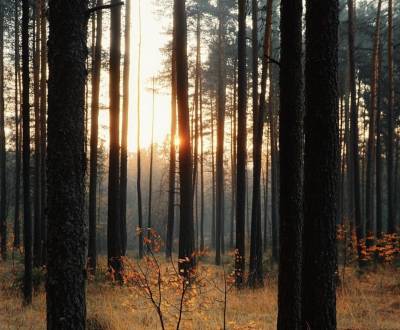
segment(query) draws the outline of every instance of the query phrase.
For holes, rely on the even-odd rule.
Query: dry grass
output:
[[[400,280],[399,271],[386,269],[358,276],[353,270],[348,269],[345,285],[338,289],[338,329],[352,329],[391,330],[400,329]],[[87,292],[88,304],[88,329],[161,329],[157,314],[147,300],[140,295],[137,291],[126,287],[120,287],[102,279],[98,279],[89,283]],[[271,277],[264,289],[254,291],[245,289],[240,292],[233,290],[228,294],[227,329],[275,329],[277,308],[276,285],[276,279]],[[45,329],[45,296],[43,288],[36,293],[32,307],[22,307],[21,298],[15,286],[15,275],[10,270],[13,265],[1,263],[0,268],[0,329]],[[189,311],[184,313],[181,329],[222,329],[223,323],[223,294],[209,283],[200,292],[194,295],[186,307]],[[175,309],[171,306],[179,297],[179,292],[173,292],[166,290],[164,298],[170,303],[170,307],[164,306],[167,329],[176,329],[176,316]],[[208,271],[214,279],[221,278],[221,273],[211,266],[206,266]],[[222,289],[223,284],[220,280],[216,285]]]

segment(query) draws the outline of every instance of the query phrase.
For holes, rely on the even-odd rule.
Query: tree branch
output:
[[[94,7],[87,10],[87,15],[89,16],[94,13],[98,11],[106,9],[110,9],[114,7],[123,6],[124,4],[124,2],[122,0],[121,2],[99,6]]]

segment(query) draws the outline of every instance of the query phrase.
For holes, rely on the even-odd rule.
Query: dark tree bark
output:
[[[301,329],[301,281],[303,206],[303,81],[302,54],[302,0],[284,0],[281,6],[281,21],[280,25],[281,36],[280,83],[280,127],[279,134],[280,156],[280,200],[279,204],[280,216],[280,245],[278,297],[278,329]]]
[[[203,124],[203,97],[202,99],[203,90],[202,71],[200,67],[199,77],[200,91],[200,96],[199,94],[200,100],[199,108],[200,114],[200,172],[200,245],[200,251],[204,251],[205,246],[204,239],[204,232],[205,210],[205,202],[204,167],[204,140],[203,133],[204,135]]]
[[[101,10],[96,13],[96,37],[92,73],[92,93],[91,116],[90,150],[89,200],[89,236],[88,259],[88,265],[89,271],[95,273],[97,265],[97,243],[96,245],[97,235],[96,227],[97,225],[97,217],[96,212],[97,208],[96,203],[97,199],[96,198],[98,170],[98,128],[99,106],[100,81],[101,73],[101,59],[102,45],[103,15]],[[100,6],[103,4],[103,0],[97,0],[96,6]]]
[[[247,137],[246,130],[247,83],[246,70],[246,0],[239,0],[239,20],[238,43],[238,124],[237,147],[237,176],[236,187],[237,191],[236,202],[236,244],[235,267],[235,282],[237,287],[242,287],[244,283],[245,257],[245,229],[246,179],[246,161],[247,157],[246,146]]]
[[[211,200],[212,208],[211,231],[211,244],[212,248],[216,249],[216,206],[215,199],[216,201],[215,194],[215,151],[214,153],[215,148],[214,143],[215,145],[214,134],[214,125],[215,117],[214,110],[212,102],[212,96],[211,98],[210,116],[211,124],[211,160],[211,178],[212,198],[212,202]]]
[[[224,247],[223,227],[224,225],[224,164],[223,160],[224,148],[225,115],[225,65],[224,44],[225,46],[225,18],[223,15],[223,5],[222,0],[218,0],[218,19],[219,23],[218,32],[218,62],[217,103],[217,139],[216,162],[216,252],[215,261],[216,265],[221,265],[221,253],[223,253]]]
[[[40,184],[41,190],[40,188],[41,222],[42,256],[41,260],[43,265],[46,265],[47,255],[47,203],[46,166],[47,132],[46,128],[47,118],[47,28],[46,5],[46,0],[41,0],[40,7],[41,29],[40,28],[41,42],[41,54],[40,65],[41,69],[40,86],[40,157],[41,155],[40,164]]]
[[[121,258],[122,254],[121,237],[120,199],[119,173],[120,161],[120,137],[119,133],[120,125],[120,74],[121,42],[120,38],[121,34],[121,6],[116,6],[111,9],[110,52],[110,78],[109,82],[110,86],[110,141],[108,199],[108,229],[107,233],[108,239],[108,262],[110,269],[114,270],[118,278],[122,268],[122,262]],[[119,2],[116,0],[111,0],[112,5]]]
[[[357,243],[357,248],[359,263],[361,267],[362,247],[361,241],[364,237],[363,222],[361,214],[360,172],[359,155],[359,149],[358,142],[359,138],[358,119],[357,93],[356,88],[355,50],[355,26],[354,28],[355,20],[355,9],[353,0],[348,0],[348,18],[349,22],[348,33],[349,55],[350,75],[349,74],[350,82],[350,89],[351,101],[350,108],[351,112],[350,117],[350,136],[351,152],[350,152],[353,165],[351,168],[353,183],[352,183],[354,198],[354,222],[356,231]]]
[[[338,120],[338,84],[337,79],[338,57],[338,17],[339,9],[337,0],[327,0],[322,2],[318,0],[309,0],[305,2],[307,7],[306,20],[306,47],[305,92],[306,98],[304,181],[304,217],[302,286],[302,316],[303,328],[320,329],[336,329],[336,274],[337,266],[336,243],[337,195],[339,179],[339,163],[340,155],[339,151]]]
[[[262,161],[262,143],[264,123],[266,105],[265,102],[267,87],[269,60],[271,45],[272,17],[272,0],[269,0],[267,7],[267,13],[264,39],[262,69],[261,86],[261,92],[259,104],[259,108],[255,109],[254,119],[253,138],[253,184],[252,207],[251,243],[250,256],[249,279],[249,285],[252,287],[263,285],[263,265],[262,261],[263,253],[262,236],[261,213],[261,183]],[[256,24],[253,29],[258,27]]]
[[[32,300],[32,229],[30,187],[30,115],[29,92],[30,79],[29,74],[29,0],[23,0],[22,5],[22,72],[23,88],[22,92],[23,140],[23,190],[24,212],[24,264],[25,268],[24,275],[24,287],[23,285],[24,300],[26,304],[31,304]]]
[[[234,241],[235,219],[236,203],[236,165],[237,153],[236,149],[237,133],[237,58],[234,63],[234,71],[233,94],[233,105],[231,113],[231,217],[230,240],[230,248],[234,249],[235,246]]]
[[[41,230],[42,228],[41,222],[42,218],[41,213],[41,173],[40,175],[41,168],[40,139],[41,141],[40,132],[40,21],[41,23],[40,14],[41,5],[40,0],[36,0],[34,8],[34,51],[33,57],[34,101],[34,150],[35,148],[34,157],[34,182],[33,193],[34,219],[34,244],[33,249],[34,263],[34,267],[39,267],[41,264],[42,250],[41,252],[42,244]]]
[[[86,228],[84,216],[84,182],[86,161],[84,151],[84,103],[86,74],[87,42],[87,1],[83,0],[64,1],[58,0],[49,0],[49,7],[49,88],[48,131],[48,270],[47,293],[47,329],[85,329],[86,315],[85,276]]]
[[[150,230],[153,226],[152,221],[152,202],[153,180],[153,170],[154,148],[154,122],[155,100],[155,81],[153,76],[153,86],[152,91],[153,95],[152,114],[151,121],[152,125],[151,130],[151,136],[150,155],[150,159],[149,180],[149,188],[148,209],[148,224],[147,228],[148,232],[148,238],[151,239],[151,234]]]
[[[375,230],[374,215],[375,215],[374,208],[374,183],[376,163],[376,126],[377,100],[378,82],[379,78],[378,73],[378,61],[379,53],[380,35],[381,7],[382,1],[379,0],[378,5],[373,49],[371,73],[371,92],[369,120],[369,127],[367,157],[366,192],[366,230],[367,234],[366,245],[367,248],[371,247],[374,243]]]
[[[195,259],[193,255],[194,249],[193,205],[192,192],[192,162],[190,134],[190,120],[188,102],[188,74],[187,51],[187,33],[186,10],[185,0],[175,0],[174,8],[176,27],[175,31],[176,49],[177,87],[178,114],[179,132],[179,155],[180,187],[180,221],[179,244],[179,258],[181,261],[179,267],[183,275],[188,276],[188,272],[195,263]]]
[[[19,79],[20,73],[20,26],[19,7],[20,1],[15,1],[14,9],[15,11],[14,15],[15,42],[14,46],[15,58],[15,65],[14,69],[15,73],[15,95],[14,99],[15,105],[15,138],[16,136],[15,145],[15,194],[14,217],[14,240],[13,245],[15,249],[20,249],[20,190],[21,170],[21,166],[20,129],[20,91],[19,87],[20,83]]]
[[[173,25],[172,47],[171,62],[171,126],[170,149],[169,178],[168,203],[167,233],[166,248],[166,258],[171,258],[172,254],[174,233],[175,213],[175,202],[176,170],[176,121],[177,123],[176,112],[177,99],[176,90],[176,54],[175,31],[175,16],[174,14]],[[175,11],[175,6],[176,2],[174,2],[174,13]]]
[[[0,242],[1,240],[0,249],[0,253],[3,260],[7,260],[7,214],[6,209],[7,205],[6,174],[6,148],[5,125],[5,115],[4,92],[4,29],[5,7],[4,3],[0,3]]]
[[[383,208],[382,187],[383,177],[382,173],[383,169],[382,154],[382,126],[381,103],[382,85],[381,81],[382,73],[382,45],[380,46],[378,57],[378,73],[379,79],[377,95],[377,103],[376,134],[376,174],[375,172],[376,178],[376,231],[378,239],[382,238],[383,230]]]
[[[124,44],[125,49],[124,54],[123,83],[123,94],[122,117],[121,148],[120,186],[120,196],[121,238],[122,255],[126,256],[127,246],[127,183],[128,161],[128,130],[129,108],[129,92],[130,64],[131,24],[131,4],[130,0],[125,0],[125,21]]]
[[[387,188],[388,194],[387,201],[388,199],[388,233],[392,234],[396,232],[396,218],[394,204],[394,182],[395,178],[394,169],[394,102],[394,89],[393,68],[394,64],[393,59],[393,7],[392,0],[388,0],[388,41],[387,45],[388,49],[388,98],[388,131],[387,154],[387,174],[388,184]]]

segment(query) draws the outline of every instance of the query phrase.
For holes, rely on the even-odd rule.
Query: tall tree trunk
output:
[[[200,138],[200,251],[204,251],[205,246],[204,243],[204,231],[205,209],[205,204],[204,181],[204,152],[203,129],[203,92],[202,71],[200,67],[199,80],[200,88],[199,92],[200,92],[199,98],[200,97],[199,111],[200,113],[200,132],[199,130]]]
[[[15,34],[15,43],[14,47],[15,55],[15,98],[14,96],[15,104],[15,138],[16,136],[15,145],[15,194],[14,217],[14,241],[13,245],[15,249],[20,249],[20,186],[21,170],[21,166],[20,129],[20,99],[19,95],[20,91],[19,85],[20,67],[20,30],[19,1],[15,1],[15,8],[14,6],[15,14],[15,20],[14,24]]]
[[[177,123],[176,112],[177,99],[176,90],[176,50],[175,33],[176,27],[175,16],[174,14],[173,25],[172,47],[171,58],[171,125],[170,148],[169,178],[168,205],[167,231],[166,250],[166,258],[171,258],[172,254],[174,236],[175,214],[175,198],[176,190],[175,192],[176,180],[176,121]],[[174,12],[175,10],[175,6],[176,2],[174,2]]]
[[[353,163],[352,170],[352,175],[353,183],[352,183],[354,199],[354,222],[356,231],[358,258],[361,266],[362,246],[361,242],[364,236],[363,231],[363,222],[361,214],[360,171],[358,139],[359,141],[358,118],[357,93],[356,84],[355,53],[355,40],[354,42],[355,34],[355,9],[353,0],[348,0],[348,19],[349,23],[348,30],[349,57],[350,73],[349,77],[350,81],[350,91],[351,101],[350,108],[351,112],[350,119],[350,130],[351,158]]]
[[[88,267],[90,271],[95,272],[97,265],[97,233],[96,212],[97,208],[96,203],[96,196],[98,173],[98,128],[99,106],[100,83],[101,69],[102,36],[103,27],[102,20],[103,15],[101,10],[96,13],[96,36],[92,74],[92,93],[91,116],[90,150],[90,167],[89,190],[89,237],[88,260]],[[96,6],[103,6],[103,0],[97,0]]]
[[[108,265],[116,274],[118,278],[122,267],[121,254],[122,256],[121,236],[120,199],[119,171],[120,165],[120,137],[119,133],[120,125],[120,74],[121,42],[120,38],[121,34],[121,6],[116,6],[111,9],[110,38],[111,42],[110,47],[110,78],[109,82],[110,86],[110,130],[109,173],[108,196],[108,229],[107,233],[108,239]],[[112,0],[110,4],[117,4],[118,0]]]
[[[127,182],[128,160],[128,130],[129,108],[130,67],[131,27],[131,1],[127,0],[125,3],[125,23],[124,46],[125,47],[124,54],[123,81],[123,94],[122,117],[121,148],[120,186],[120,206],[121,228],[121,241],[122,255],[126,256],[127,246]]]
[[[212,102],[212,95],[211,98],[211,104],[210,108],[211,116],[211,167],[211,177],[212,183],[211,181],[212,195],[212,211],[211,234],[211,242],[212,248],[216,248],[216,220],[215,189],[215,156],[214,149],[215,151],[214,142],[215,144],[214,135],[214,110]]]
[[[140,143],[141,131],[141,113],[140,115],[141,107],[141,44],[142,40],[141,23],[141,1],[139,0],[139,12],[138,10],[139,18],[139,34],[138,57],[138,62],[137,85],[138,92],[137,103],[137,179],[138,211],[138,234],[139,258],[141,259],[143,256],[143,209],[142,202],[141,179],[141,147]]]
[[[86,302],[85,285],[86,223],[84,217],[85,171],[86,161],[84,153],[84,104],[86,73],[87,43],[87,1],[83,0],[66,1],[49,0],[49,89],[48,132],[48,268],[47,295],[47,329],[86,329]]]
[[[393,7],[392,0],[388,0],[388,45],[387,43],[388,51],[388,79],[389,83],[388,87],[389,91],[388,100],[388,131],[387,154],[387,171],[388,185],[387,189],[388,193],[388,233],[392,234],[396,232],[396,220],[393,193],[394,195],[394,182],[395,178],[394,171],[394,110],[394,90],[393,67],[394,66],[393,59]]]
[[[179,267],[184,276],[189,276],[188,271],[194,265],[195,261],[193,254],[194,250],[193,204],[192,193],[192,159],[190,137],[190,120],[188,102],[188,74],[187,51],[187,33],[186,10],[185,0],[175,0],[174,11],[176,23],[175,35],[176,45],[177,90],[178,110],[179,136],[179,160],[180,182],[180,221],[179,244],[179,259],[184,261],[179,263]]]
[[[6,208],[7,204],[6,175],[6,147],[5,124],[5,115],[4,92],[4,28],[5,6],[3,2],[0,5],[0,239],[1,243],[0,250],[1,258],[6,261],[7,257],[7,215]]]
[[[234,66],[234,71],[233,94],[233,107],[231,113],[231,147],[232,151],[231,162],[231,197],[231,217],[230,248],[234,249],[235,246],[234,241],[235,219],[236,203],[236,165],[237,153],[236,149],[237,133],[237,59],[235,59]]]
[[[304,220],[302,282],[302,320],[304,328],[319,329],[336,329],[336,276],[337,264],[336,241],[337,197],[339,173],[338,100],[337,74],[338,64],[338,43],[339,9],[337,0],[327,0],[322,2],[317,0],[309,0],[305,2],[307,7],[306,22],[306,50],[305,89],[306,101],[305,134],[304,189]]]
[[[217,117],[217,139],[216,162],[216,252],[215,261],[216,265],[221,265],[221,253],[223,253],[224,239],[223,231],[224,223],[224,164],[223,160],[225,116],[225,62],[224,48],[225,40],[225,19],[223,16],[223,5],[222,0],[218,0],[218,18],[219,22],[218,35],[218,68]]]
[[[34,248],[33,252],[34,258],[34,267],[39,267],[41,263],[42,252],[41,251],[42,244],[41,231],[41,197],[40,188],[41,176],[40,172],[41,168],[40,141],[41,140],[40,133],[40,20],[40,10],[41,5],[40,0],[36,0],[34,10],[35,15],[34,20],[34,43],[33,66],[34,90],[34,150],[35,148],[34,157],[34,201]]]
[[[22,93],[23,119],[23,189],[24,211],[24,264],[25,268],[24,277],[24,285],[23,289],[25,304],[31,304],[32,300],[32,227],[30,195],[30,115],[29,92],[30,79],[29,74],[29,0],[23,0],[22,5],[22,53],[23,89]]]
[[[151,123],[152,123],[151,130],[151,137],[150,154],[149,187],[148,209],[148,225],[147,227],[149,231],[153,226],[152,221],[152,201],[153,179],[153,169],[154,147],[154,122],[155,100],[155,81],[153,76],[153,90],[152,88],[153,96],[152,112]],[[151,240],[151,233],[152,232],[148,231],[148,236]]]
[[[382,158],[382,136],[381,103],[382,86],[381,82],[382,78],[382,44],[379,49],[378,60],[378,73],[379,81],[377,91],[377,104],[376,133],[377,137],[376,146],[376,204],[376,231],[378,239],[382,238],[383,230],[383,219],[382,180],[382,173],[383,169]]]
[[[279,204],[280,216],[280,247],[278,297],[278,329],[301,329],[301,284],[302,242],[303,211],[303,89],[302,46],[302,0],[284,0],[281,5],[281,29],[280,104],[280,127],[279,134],[280,156],[280,200]]]
[[[254,119],[253,138],[253,184],[252,207],[251,243],[250,256],[249,279],[249,284],[251,287],[263,285],[263,269],[262,258],[263,254],[262,237],[261,212],[261,183],[262,161],[262,143],[264,123],[266,105],[265,102],[267,88],[268,68],[269,57],[271,52],[272,11],[272,0],[269,0],[267,7],[267,14],[264,39],[262,69],[261,86],[261,92],[259,104],[259,108],[255,109]],[[253,28],[257,28],[256,24]]]
[[[371,247],[374,243],[375,230],[374,215],[374,187],[376,152],[376,128],[377,96],[379,75],[378,65],[379,55],[380,33],[381,9],[382,0],[379,0],[378,5],[373,49],[371,73],[371,98],[370,102],[369,125],[368,145],[367,156],[366,190],[366,230],[367,234],[366,245],[367,248]]]
[[[267,252],[268,246],[268,220],[269,198],[269,185],[270,163],[270,159],[268,150],[266,151],[265,170],[265,175],[264,196],[264,218],[263,239],[263,253]],[[267,128],[266,136],[266,140],[268,140],[268,130]]]
[[[41,158],[40,163],[41,168],[40,171],[41,178],[40,178],[41,218],[42,258],[42,265],[46,264],[47,256],[47,201],[46,166],[47,132],[46,128],[47,118],[47,28],[46,5],[46,0],[41,0],[41,5],[40,9],[41,13],[41,29],[40,33],[41,35],[41,61],[40,65],[41,69],[40,94],[40,154]]]
[[[239,0],[239,20],[238,43],[238,124],[237,147],[237,176],[236,189],[237,193],[236,200],[236,244],[235,267],[235,282],[237,287],[242,287],[244,282],[245,258],[245,226],[246,182],[246,164],[247,154],[246,150],[247,146],[246,118],[247,96],[246,56],[246,0]]]

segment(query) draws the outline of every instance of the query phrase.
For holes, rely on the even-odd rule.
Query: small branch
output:
[[[280,68],[281,64],[281,63],[273,58],[269,56],[266,56],[269,62],[270,63],[278,65]]]
[[[114,7],[123,6],[124,4],[124,2],[122,0],[121,2],[110,4],[99,6],[94,7],[87,10],[87,16],[89,16],[94,13],[101,10],[110,9]]]

